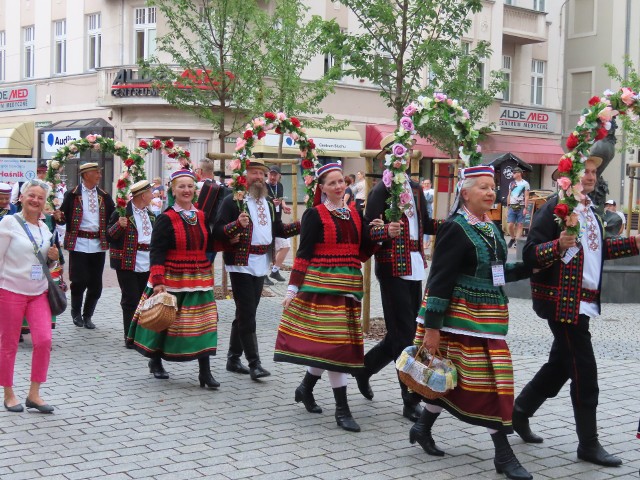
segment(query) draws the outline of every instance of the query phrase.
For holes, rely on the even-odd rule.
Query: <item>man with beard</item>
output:
[[[253,381],[271,374],[261,366],[256,331],[256,313],[263,287],[264,279],[269,272],[271,260],[274,254],[274,237],[288,238],[299,233],[300,223],[283,224],[281,220],[276,217],[273,203],[268,198],[265,177],[268,170],[262,159],[251,159],[246,175],[248,190],[248,194],[243,201],[237,201],[230,195],[224,199],[219,209],[214,229],[215,239],[224,243],[223,259],[230,276],[234,300],[236,307],[235,318],[232,323],[226,369],[234,373],[249,374]],[[249,364],[248,369],[239,361],[243,351]],[[239,210],[243,202],[244,211]],[[237,237],[236,243],[231,242]]]

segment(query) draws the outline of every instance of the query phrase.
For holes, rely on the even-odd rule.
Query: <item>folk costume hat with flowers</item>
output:
[[[328,173],[332,171],[338,171],[342,173],[343,169],[341,163],[336,162],[334,163],[328,163],[319,167],[316,171],[316,179],[320,179],[323,175]],[[314,193],[314,197],[313,206],[316,206],[324,202],[326,195],[322,193],[321,189],[318,182]]]
[[[456,196],[449,214],[452,215],[457,212],[460,206],[461,189],[463,184],[466,179],[484,176],[489,176],[494,178],[495,172],[494,167],[490,165],[478,165],[459,170],[458,178],[458,182],[456,186]]]

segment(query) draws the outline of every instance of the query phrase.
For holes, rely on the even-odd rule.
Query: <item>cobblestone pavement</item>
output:
[[[273,374],[259,383],[224,370],[230,322],[234,311],[233,300],[219,300],[219,356],[211,361],[214,375],[223,384],[218,391],[199,389],[196,362],[165,364],[172,377],[168,380],[155,380],[149,373],[144,357],[123,347],[118,287],[106,287],[94,318],[96,331],[75,328],[67,312],[62,315],[55,331],[49,382],[43,386],[43,397],[57,408],[54,415],[0,413],[0,479],[175,479],[211,478],[216,479],[348,479],[426,478],[430,480],[459,478],[482,479],[506,478],[493,470],[493,446],[485,429],[466,425],[444,412],[434,427],[434,438],[447,455],[442,458],[430,457],[408,442],[409,421],[403,418],[395,373],[391,364],[373,379],[374,401],[361,398],[352,380],[349,387],[351,411],[362,428],[361,434],[347,433],[335,425],[332,393],[326,377],[315,387],[316,399],[325,411],[321,415],[311,414],[293,400],[293,393],[303,374],[303,367],[271,361],[285,283],[270,288],[276,296],[262,298],[258,312],[259,338],[263,363]],[[623,458],[625,464],[619,468],[598,467],[575,459],[576,438],[567,387],[545,404],[531,422],[535,431],[545,437],[543,445],[526,445],[516,436],[509,437],[520,460],[536,479],[582,479],[637,478],[640,461],[640,441],[634,438],[640,409],[640,376],[637,320],[638,305],[624,305],[604,305],[602,317],[593,322],[592,335],[599,362],[600,393],[599,423],[600,439],[607,449]],[[510,306],[512,322],[509,338],[514,360],[517,391],[526,383],[545,360],[552,339],[545,322],[534,315],[527,300],[512,299]],[[15,377],[17,393],[23,400],[27,392],[31,347],[29,338],[20,346]],[[372,285],[372,316],[381,315],[377,284]]]

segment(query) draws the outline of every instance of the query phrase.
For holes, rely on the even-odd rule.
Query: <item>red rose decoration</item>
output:
[[[564,157],[559,161],[558,167],[558,171],[563,173],[570,172],[572,168],[573,164],[571,160],[571,159]]]
[[[568,138],[566,143],[567,149],[572,150],[578,145],[579,141],[577,137],[572,133]]]
[[[190,153],[189,151],[185,151],[183,152],[185,157],[188,158],[190,158]]]
[[[126,207],[127,202],[126,198],[119,197],[118,199],[117,197],[117,206],[120,207]]]
[[[566,218],[569,213],[569,209],[568,205],[561,203],[554,208],[554,214],[558,216],[559,218],[564,219]]]
[[[243,135],[243,138],[248,141],[249,140],[253,137],[253,131],[251,130],[246,130]]]
[[[600,98],[597,96],[592,96],[588,103],[591,107],[592,106],[600,102]]]
[[[301,126],[301,122],[295,117],[290,117],[290,122],[297,128],[299,128]]]
[[[170,149],[174,147],[174,143],[173,140],[169,139],[165,141],[165,148]]]
[[[314,149],[316,148],[316,146],[313,140],[311,139],[310,138],[308,142],[309,148]]]
[[[135,162],[134,159],[131,158],[127,158],[124,163],[125,163],[125,166],[129,168],[134,165]]]
[[[604,138],[607,136],[608,132],[605,127],[602,127],[597,130],[595,138],[596,141]]]
[[[266,135],[266,133],[262,130],[260,130],[257,135],[257,138],[260,139],[264,138]]]
[[[126,187],[126,183],[124,179],[119,179],[117,182],[117,186],[116,184],[117,189],[124,189]]]
[[[177,157],[177,153],[173,152],[172,152],[167,155],[171,158],[175,158]]]
[[[266,119],[272,121],[276,119],[276,115],[272,112],[266,112],[264,115]]]
[[[301,167],[306,170],[314,168],[313,167],[313,163],[312,161],[308,159],[305,159],[301,161]]]
[[[282,131],[280,127],[279,126],[275,128],[274,132],[279,135],[283,132]]]
[[[162,146],[162,142],[158,139],[154,139],[151,144],[153,149],[160,149]]]
[[[145,140],[141,140],[139,143],[139,147],[144,148],[142,149],[146,149],[150,146],[149,145]]]
[[[236,180],[237,184],[241,186],[245,186],[247,185],[247,181],[245,176],[239,176]]]

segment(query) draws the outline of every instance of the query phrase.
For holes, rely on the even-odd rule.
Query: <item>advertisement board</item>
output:
[[[23,182],[36,178],[37,159],[33,158],[20,158],[2,157],[0,160],[0,182],[8,183]]]

